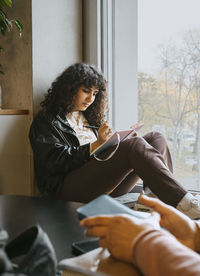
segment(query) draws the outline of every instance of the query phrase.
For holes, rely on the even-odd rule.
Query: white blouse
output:
[[[74,111],[74,112],[67,114],[66,118],[68,121],[70,125],[75,131],[79,140],[81,146],[82,145],[89,143],[92,143],[96,141],[97,139],[92,129],[84,127],[85,125],[89,125],[87,121],[82,112],[78,111]]]

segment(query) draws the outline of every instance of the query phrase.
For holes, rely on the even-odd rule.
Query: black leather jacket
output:
[[[34,156],[34,162],[35,174],[37,185],[41,193],[48,195],[56,193],[62,184],[67,173],[78,168],[90,159],[90,143],[81,146],[74,130],[70,126],[66,118],[58,115],[54,116],[43,109],[35,117],[30,128],[29,136]]]

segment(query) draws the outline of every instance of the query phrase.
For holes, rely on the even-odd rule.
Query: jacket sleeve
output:
[[[197,253],[186,247],[176,240],[174,236],[163,231],[154,230],[154,231],[147,232],[134,242],[133,247],[133,262],[138,266],[145,276],[170,276],[185,275],[189,276],[191,275],[195,276],[200,274],[200,257]]]
[[[37,122],[37,119],[32,125],[30,131],[29,136],[32,147],[34,154],[34,160],[36,167],[40,165],[40,169],[47,171],[52,174],[65,173],[70,170],[75,169],[79,167],[87,161],[90,157],[90,144],[86,144],[81,146],[80,145],[74,146],[72,142],[69,133],[67,138],[66,136],[66,143],[62,138],[49,122],[43,121]]]

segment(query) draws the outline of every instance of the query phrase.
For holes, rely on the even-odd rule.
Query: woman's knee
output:
[[[165,136],[161,133],[157,131],[153,131],[149,132],[143,136],[144,139],[149,143],[150,143],[157,140],[158,141],[159,141],[166,144],[167,142]]]
[[[124,149],[127,153],[128,155],[130,152],[131,156],[133,153],[134,155],[142,153],[144,149],[147,145],[147,141],[144,141],[146,140],[142,137],[136,136],[135,137],[128,139],[122,142]]]
[[[143,137],[147,142],[148,143],[153,147],[159,151],[161,153],[168,151],[167,152],[169,151],[167,141],[165,137],[162,133],[155,131],[151,131],[153,132],[150,132],[143,136]]]
[[[143,136],[144,137],[135,136],[134,138],[128,139],[124,141],[125,147],[128,153],[133,153],[139,156],[140,155],[146,150],[151,148],[152,149],[153,148],[162,153],[164,151],[168,150],[168,147],[167,142],[164,136],[164,135],[159,132],[155,131],[151,131]]]

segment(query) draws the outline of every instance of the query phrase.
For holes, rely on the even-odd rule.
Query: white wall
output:
[[[32,31],[33,51],[33,55],[32,59],[33,63],[33,93],[34,113],[39,109],[39,103],[43,99],[43,95],[50,86],[52,82],[63,70],[74,62],[78,62],[82,60],[82,0],[77,0],[34,0],[32,3]]]

